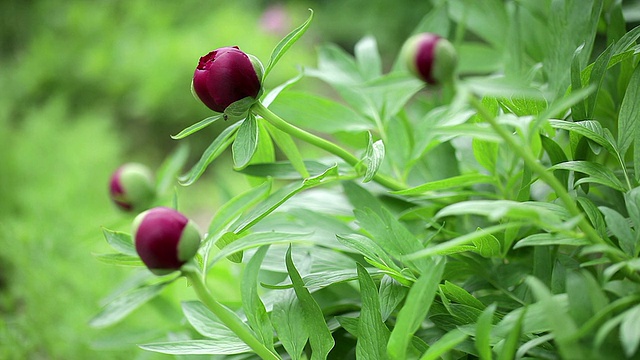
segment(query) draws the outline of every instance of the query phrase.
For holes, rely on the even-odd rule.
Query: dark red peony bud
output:
[[[163,275],[178,270],[197,253],[201,241],[201,237],[197,227],[192,221],[174,209],[163,207],[156,207],[140,214],[134,219],[132,231],[132,235],[135,240],[136,251],[144,263],[154,274]]]
[[[195,71],[192,83],[192,89],[195,95],[208,107],[214,111],[222,113],[228,106],[237,101],[246,98],[257,98],[261,88],[262,66],[256,58],[248,55],[240,50],[237,46],[232,47],[225,47],[215,50],[200,58],[199,63]]]
[[[420,33],[409,38],[403,47],[402,51],[402,55],[410,72],[428,83],[433,85],[442,83],[452,78],[457,64],[457,54],[452,44],[446,39],[431,33]]]
[[[127,163],[118,168],[111,177],[110,184],[110,197],[118,207],[125,211],[142,210],[148,207],[155,197],[155,193],[153,177],[151,172],[146,166],[136,163]]]

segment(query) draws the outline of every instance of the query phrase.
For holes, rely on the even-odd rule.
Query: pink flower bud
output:
[[[452,44],[446,39],[431,33],[420,33],[409,38],[404,45],[402,51],[402,57],[411,73],[428,83],[433,85],[440,84],[452,78],[457,64],[457,54]]]
[[[241,51],[238,47],[225,47],[215,50],[200,58],[199,63],[195,71],[192,84],[192,89],[195,95],[211,110],[222,113],[228,106],[237,101],[246,98],[257,98],[261,88],[262,66],[256,58],[252,57]]]
[[[153,177],[151,172],[146,166],[136,163],[127,163],[118,168],[111,177],[109,190],[111,198],[120,209],[127,211],[142,210],[149,206],[155,197],[155,193]]]
[[[136,250],[141,259],[151,272],[158,275],[163,275],[178,270],[197,253],[201,240],[201,236],[195,223],[174,209],[163,207],[157,207],[139,214],[133,221],[132,236],[134,237]]]

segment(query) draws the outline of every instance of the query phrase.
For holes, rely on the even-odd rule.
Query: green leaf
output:
[[[198,301],[187,301],[182,303],[182,310],[187,320],[197,332],[206,337],[225,344],[232,344],[236,346],[244,345],[246,349],[245,351],[249,351],[249,347],[232,331],[213,314],[205,305]]]
[[[334,134],[340,132],[358,132],[372,129],[372,125],[367,120],[350,108],[335,101],[330,99],[302,92],[286,91],[281,94],[272,104],[269,109],[283,118],[288,120],[292,124],[301,128],[313,130],[323,133]]]
[[[600,205],[599,209],[603,214],[608,228],[617,239],[620,247],[627,255],[635,256],[636,243],[635,239],[636,239],[635,235],[631,229],[627,220],[621,214],[614,210]]]
[[[334,340],[327,326],[321,309],[309,292],[300,274],[295,267],[291,255],[291,247],[288,248],[285,261],[288,273],[294,287],[294,290],[302,308],[303,317],[305,320],[305,326],[309,335],[309,340],[312,352],[311,359],[313,360],[320,359],[318,360],[326,359],[328,354],[335,344]]]
[[[386,321],[388,318],[405,297],[409,289],[398,282],[388,275],[385,275],[380,282],[379,295],[380,309],[382,320]]]
[[[599,122],[588,120],[576,122],[572,122],[560,120],[549,120],[552,127],[557,129],[561,129],[574,132],[591,140],[607,149],[612,154],[616,154],[617,152],[615,145],[605,138],[602,126]]]
[[[223,233],[215,243],[218,248],[222,250],[228,245],[232,243],[240,238],[239,236],[232,232]],[[230,261],[236,263],[241,263],[243,258],[243,251],[239,251],[231,254],[226,258]]]
[[[394,328],[391,333],[387,349],[389,356],[393,359],[406,359],[407,349],[413,335],[418,329],[424,320],[434,299],[438,286],[443,274],[445,262],[441,257],[437,259],[427,259],[429,265],[424,267],[424,271],[410,289],[404,304],[398,314]]]
[[[258,203],[267,197],[272,187],[273,183],[272,181],[266,181],[260,185],[252,188],[236,196],[218,208],[218,210],[214,215],[209,225],[208,234],[204,241],[206,242],[214,239],[222,233],[227,231],[229,225],[245,211]]]
[[[629,83],[620,107],[618,118],[618,137],[617,142],[620,153],[624,155],[634,141],[639,135],[637,115],[640,111],[640,105],[638,105],[638,99],[640,99],[640,66],[636,66],[632,76],[629,80]],[[640,156],[640,151],[634,151],[634,165],[640,164],[640,158],[636,160],[636,156]],[[640,175],[636,174],[636,178],[640,180]],[[638,145],[640,142],[636,142]]]
[[[144,350],[173,355],[228,355],[245,353],[251,350],[248,346],[243,343],[228,342],[221,340],[182,340],[180,341],[160,342],[141,345],[138,346]]]
[[[454,188],[468,186],[476,184],[486,183],[491,184],[495,183],[494,177],[481,174],[467,174],[430,182],[408,189],[392,192],[399,195],[416,195],[431,191],[446,190]]]
[[[188,173],[180,177],[180,183],[185,186],[193,184],[204,172],[210,163],[222,153],[232,142],[238,128],[243,122],[237,122],[224,130],[210,145],[205,151],[200,159],[191,169]]]
[[[223,114],[219,114],[206,118],[184,129],[175,135],[171,135],[171,138],[177,140],[182,139],[202,129],[218,120],[223,118]]]
[[[263,260],[268,250],[269,246],[265,246],[258,249],[246,266],[243,275],[241,285],[242,303],[244,312],[247,318],[247,322],[258,336],[258,338],[272,353],[276,353],[274,346],[273,336],[274,330],[264,305],[259,296],[258,291],[258,274]]]
[[[246,97],[234,102],[227,107],[224,111],[223,116],[224,120],[236,121],[246,119],[247,115],[251,115],[249,111],[252,105],[256,103],[257,99],[252,97]]]
[[[475,252],[486,258],[497,257],[501,257],[501,244],[499,240],[493,235],[489,233],[485,233],[483,237],[475,238],[471,241],[475,247]],[[477,230],[481,230],[479,227]]]
[[[358,335],[356,347],[356,357],[363,359],[387,359],[386,345],[388,341],[390,332],[383,321],[380,310],[380,303],[378,295],[378,291],[373,280],[367,271],[361,264],[357,263],[357,270],[361,296],[362,306],[360,313],[358,327]]]
[[[567,170],[580,172],[589,175],[588,177],[584,177],[575,182],[573,186],[577,186],[583,183],[595,183],[607,186],[614,189],[624,192],[626,189],[625,185],[621,182],[610,168],[598,163],[587,161],[569,161],[553,165],[549,170]]]
[[[511,221],[506,223],[485,228],[479,229],[477,231],[466,234],[436,245],[428,247],[405,256],[404,259],[412,260],[431,257],[435,255],[443,255],[466,251],[473,251],[477,249],[475,247],[465,246],[466,245],[493,233],[500,232],[512,228],[516,228],[524,226],[525,224],[521,222]]]
[[[640,324],[640,305],[636,305],[624,313],[625,315],[620,326],[620,338],[626,357],[631,358],[637,352],[640,345],[640,327],[637,325]]]
[[[232,147],[234,166],[235,169],[241,169],[247,166],[254,155],[258,146],[258,137],[259,131],[257,122],[255,117],[251,113],[238,129],[237,135],[233,143]]]
[[[132,240],[131,235],[127,234],[127,233],[115,231],[103,228],[103,234],[108,244],[115,250],[123,254],[137,257],[138,255]]]
[[[121,253],[113,253],[111,254],[104,254],[94,255],[97,260],[106,264],[125,266],[143,266],[143,263],[138,255],[129,255]]]
[[[108,304],[90,321],[90,326],[100,328],[110,326],[120,321],[132,312],[158,295],[171,282],[167,282],[149,286],[144,286],[127,292],[119,296]]]
[[[401,270],[385,250],[379,245],[368,237],[358,234],[343,234],[339,235],[336,235],[338,240],[344,245],[352,249],[370,259],[374,260],[380,264],[400,272]]]
[[[366,169],[364,177],[362,181],[365,183],[371,181],[378,171],[383,161],[385,154],[385,148],[384,144],[381,139],[373,143],[371,133],[368,133],[368,144],[363,157],[361,161]]]
[[[605,77],[606,71],[613,54],[614,45],[612,43],[609,47],[599,55],[594,64],[590,79],[589,84],[595,88],[594,92],[589,97],[586,110],[586,118],[593,118],[597,102],[597,97]]]
[[[440,285],[440,289],[447,298],[460,304],[467,305],[474,308],[481,310],[485,310],[485,305],[468,292],[463,288],[455,284],[445,280],[445,285]]]
[[[569,235],[557,234],[542,233],[540,234],[536,234],[530,235],[520,240],[514,245],[514,249],[530,246],[557,246],[561,245],[572,246],[580,246],[589,245],[590,243],[587,239],[583,238],[579,238],[568,236]]]
[[[554,298],[550,292],[541,281],[531,276],[526,278],[527,284],[535,296],[546,311],[545,317],[551,329],[555,341],[558,346],[560,355],[564,358],[584,358],[583,347],[574,336],[577,330],[577,328],[573,320],[563,309],[560,303]]]
[[[444,335],[437,341],[429,347],[429,348],[423,355],[419,360],[431,360],[440,359],[440,356],[448,352],[467,339],[468,335],[458,329],[453,329]]]
[[[290,135],[278,129],[269,123],[265,123],[266,128],[274,141],[278,147],[289,160],[291,164],[300,175],[305,178],[310,176],[309,172],[296,144]]]
[[[581,90],[583,86],[580,76],[581,70],[581,64],[582,58],[579,56],[584,48],[584,43],[574,51],[571,67],[571,86],[572,90]],[[586,98],[582,101],[576,102],[572,107],[572,116],[575,121],[582,120],[586,119]]]
[[[313,243],[308,239],[311,234],[301,234],[281,232],[271,231],[266,232],[261,232],[251,233],[235,240],[223,248],[216,254],[211,259],[208,266],[209,269],[216,263],[223,258],[230,256],[239,252],[253,248],[274,244],[304,243]]]
[[[366,36],[356,43],[354,50],[357,65],[364,80],[371,80],[382,75],[382,62],[378,50],[375,38],[371,36]]]
[[[174,185],[177,178],[187,160],[189,153],[188,146],[182,144],[168,157],[163,162],[157,171],[156,180],[156,192],[161,195],[167,193]]]
[[[281,180],[301,180],[302,178],[300,171],[290,162],[286,161],[279,161],[277,162],[269,163],[251,164],[238,172],[252,176],[269,177]],[[306,177],[312,176],[316,176],[323,173],[327,169],[327,165],[314,161],[311,160],[303,162],[305,170],[307,173]]]
[[[479,356],[480,360],[492,360],[491,337],[491,330],[493,326],[493,321],[496,305],[492,304],[486,308],[478,318],[476,323],[475,346]]]
[[[417,251],[423,248],[419,240],[385,208],[382,207],[376,212],[366,207],[365,211],[357,209],[353,211],[361,227],[371,234],[371,238],[390,255],[399,258]],[[407,265],[415,270],[416,269],[424,268],[426,262],[421,259],[417,261],[407,261]]]
[[[287,200],[299,192],[319,185],[336,179],[338,175],[337,165],[334,165],[318,175],[305,179],[300,182],[295,182],[283,187],[271,195],[251,211],[241,218],[234,224],[235,228],[234,233],[239,234],[251,227],[276,209]]]
[[[303,313],[300,302],[296,297],[294,289],[278,291],[279,296],[275,300],[271,314],[271,318],[273,325],[277,332],[278,338],[292,360],[300,360],[302,353],[307,342],[308,334],[305,324],[306,320]]]
[[[280,59],[288,50],[306,31],[310,25],[313,18],[313,10],[309,8],[310,14],[306,21],[298,27],[291,32],[280,41],[273,50],[271,54],[269,62],[266,67],[262,80],[264,81],[270,72]]]
[[[280,85],[274,88],[265,95],[262,101],[262,103],[265,107],[269,107],[272,102],[278,97],[280,93],[296,83],[303,78],[304,73],[302,71],[293,78],[286,81]]]
[[[527,311],[527,307],[524,307],[517,320],[514,324],[506,338],[503,345],[498,357],[498,360],[509,360],[513,359],[517,351],[519,342],[522,332],[523,322]]]

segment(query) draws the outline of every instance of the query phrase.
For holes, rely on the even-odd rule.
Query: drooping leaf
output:
[[[295,293],[300,303],[308,334],[312,352],[311,360],[322,360],[327,358],[328,354],[335,344],[335,342],[327,326],[321,309],[306,287],[297,269],[296,269],[291,256],[291,247],[289,247],[285,260],[289,276],[293,284]]]
[[[575,186],[585,183],[595,183],[607,186],[620,191],[626,191],[626,186],[621,182],[610,168],[598,163],[587,161],[566,161],[568,162],[559,163],[549,168],[552,170],[558,170],[560,169],[580,172],[589,175],[588,177],[584,177],[575,182]]]
[[[251,113],[238,129],[237,135],[233,143],[232,147],[234,166],[237,169],[241,169],[247,166],[256,152],[258,145],[259,133],[258,124],[256,118]]]

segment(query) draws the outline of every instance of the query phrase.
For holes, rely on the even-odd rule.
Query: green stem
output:
[[[260,102],[256,102],[252,109],[253,112],[263,118],[272,125],[294,137],[320,148],[343,159],[345,162],[354,167],[361,161],[349,152],[341,147],[327,140],[312,134],[293,125],[285,121],[277,115],[272,112],[262,104]],[[406,189],[405,185],[399,182],[394,179],[381,174],[376,174],[372,179],[378,183],[394,191]]]
[[[576,204],[559,180],[543,166],[539,162],[533,155],[514,140],[513,136],[503,127],[498,124],[495,118],[491,115],[477,98],[473,96],[469,98],[471,105],[477,110],[478,114],[482,116],[507,144],[510,150],[515,152],[533,172],[537,174],[539,178],[552,188],[558,197],[565,205],[572,216],[580,218],[579,227],[591,241],[594,244],[608,244],[600,236],[594,228],[589,224]]]
[[[280,360],[280,357],[275,354],[266,347],[263,343],[259,341],[247,325],[232,311],[217,301],[212,295],[206,286],[198,271],[188,265],[183,268],[182,274],[188,279],[200,300],[210,310],[232,331],[254,351],[258,355],[263,359],[276,360]]]
[[[524,163],[543,181],[553,189],[558,197],[564,204],[571,215],[580,219],[578,225],[587,238],[594,244],[598,244],[609,245],[590,224],[567,191],[557,178],[543,166],[539,162],[532,154],[515,141],[512,135],[503,127],[499,125],[494,116],[490,114],[481,102],[474,96],[470,96],[470,104],[475,108],[479,115],[483,117],[503,140],[506,142],[510,150],[514,152],[523,159]],[[626,276],[636,282],[640,282],[640,276],[628,266],[626,266],[622,269]],[[613,261],[618,262],[626,261],[625,259],[614,254],[609,254]]]

